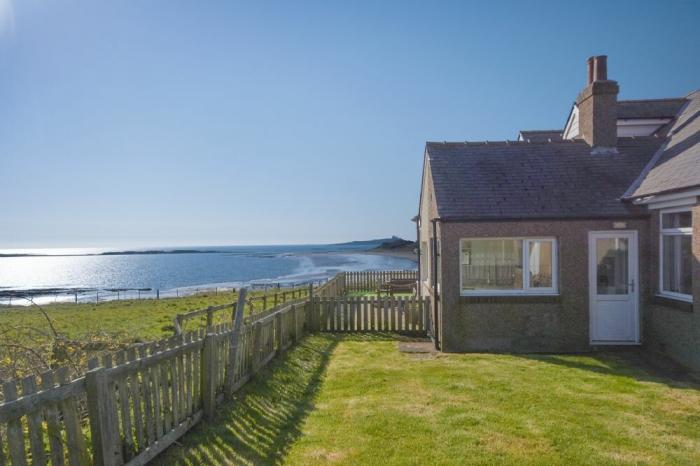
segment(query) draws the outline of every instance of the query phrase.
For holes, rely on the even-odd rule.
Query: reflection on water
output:
[[[366,253],[351,247],[342,248],[325,246],[265,246],[261,247],[228,247],[216,248],[216,252],[204,253],[112,255],[17,257],[0,257],[0,292],[15,290],[60,289],[149,288],[163,290],[185,287],[230,286],[239,286],[253,282],[265,282],[298,283],[325,279],[341,271],[369,270],[412,269],[417,266],[412,260]],[[87,253],[101,253],[93,250]]]

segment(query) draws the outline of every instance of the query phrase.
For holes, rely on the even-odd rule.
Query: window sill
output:
[[[652,296],[651,300],[653,304],[667,307],[687,312],[693,312],[694,308],[692,300],[689,300],[673,296],[662,294],[659,294]]]
[[[543,294],[523,294],[475,295],[460,295],[460,303],[469,304],[487,303],[502,304],[506,304],[510,303],[517,304],[556,303],[561,303],[561,295],[557,293]]]

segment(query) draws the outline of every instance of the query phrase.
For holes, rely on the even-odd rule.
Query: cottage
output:
[[[433,298],[432,316],[435,341],[443,351],[580,352],[602,345],[640,345],[665,353],[690,368],[700,369],[700,90],[679,98],[618,101],[618,83],[608,79],[605,55],[588,59],[588,84],[577,97],[562,130],[521,131],[516,141],[456,142],[430,142],[426,143],[418,220],[421,292]]]

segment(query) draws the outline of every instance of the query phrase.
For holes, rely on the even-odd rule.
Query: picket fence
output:
[[[312,324],[319,332],[385,332],[425,334],[429,309],[428,299],[413,297],[383,298],[351,297],[327,298],[313,298]]]
[[[212,419],[217,403],[231,396],[264,366],[308,332],[395,332],[425,335],[429,305],[426,298],[372,298],[346,296],[348,292],[371,288],[385,280],[410,277],[416,272],[369,272],[365,274],[340,274],[317,288],[309,287],[307,296],[246,317],[246,291],[241,289],[238,302],[220,308],[232,310],[230,321],[215,325],[210,317],[207,327],[188,332],[181,331],[171,338],[88,361],[88,372],[76,378],[65,368],[43,374],[39,382],[35,376],[26,377],[19,385],[13,380],[3,385],[4,401],[0,406],[0,466],[50,465],[144,465],[164,450],[202,419]]]
[[[418,281],[418,272],[415,270],[394,270],[392,271],[372,271],[350,272],[345,272],[341,274],[344,282],[344,292],[376,292],[380,286],[393,280],[413,280]]]
[[[103,357],[100,364],[95,358],[89,362],[89,371],[83,376],[69,382],[66,369],[42,375],[41,391],[37,391],[35,377],[23,379],[20,398],[15,381],[5,383],[3,389],[5,400],[0,406],[0,430],[7,438],[0,438],[0,465],[6,466],[8,458],[13,466],[32,464],[73,465],[99,464],[110,465],[144,465],[170,445],[203,418],[212,418],[217,403],[235,392],[275,356],[301,337],[309,305],[309,300],[304,304],[285,304],[263,316],[244,321],[242,313],[237,313],[233,322],[191,332],[165,340]]]
[[[379,289],[381,285],[388,283],[392,280],[413,280],[418,281],[418,271],[414,270],[399,270],[387,271],[381,270],[371,271],[351,272],[343,272],[338,274],[321,286],[314,292],[314,296],[321,297],[333,297],[342,296],[348,293],[355,292],[375,292]]]
[[[305,286],[279,290],[275,289],[272,293],[249,297],[245,300],[249,311],[248,314],[255,314],[258,318],[275,311],[281,304],[295,303],[296,304],[300,303],[304,298],[308,298],[313,293],[314,287],[313,283]],[[185,327],[188,322],[194,320],[204,318],[206,328],[210,328],[214,325],[216,320],[226,319],[222,312],[223,311],[231,310],[235,313],[237,303],[233,302],[222,305],[213,306],[176,315],[173,321],[173,325],[176,335],[180,335],[185,331]],[[260,312],[256,313],[257,308],[261,308]],[[273,307],[268,308],[269,304]],[[245,318],[250,319],[250,316]]]

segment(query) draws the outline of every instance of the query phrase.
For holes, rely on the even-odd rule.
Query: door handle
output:
[[[635,281],[633,280],[628,284],[630,292],[634,292],[635,290]]]

